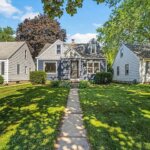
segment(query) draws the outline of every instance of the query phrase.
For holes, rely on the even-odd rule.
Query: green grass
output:
[[[97,86],[85,89],[80,89],[80,100],[83,111],[84,117],[84,123],[87,129],[88,135],[89,140],[91,144],[93,150],[119,150],[123,149],[132,150],[146,150],[150,149],[150,85],[136,85],[114,84],[104,86]]]
[[[59,132],[59,127],[62,115],[64,111],[65,105],[66,107],[67,98],[69,90],[62,88],[53,88],[53,89],[48,86],[33,86],[30,84],[23,84],[25,85],[11,86],[0,88],[0,150],[4,149],[5,150],[9,149],[12,150],[28,150],[26,149],[34,150],[32,149],[39,150],[54,149],[54,142]]]

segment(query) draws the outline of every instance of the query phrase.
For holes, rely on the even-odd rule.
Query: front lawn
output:
[[[33,86],[30,84],[24,84],[24,85],[0,87],[0,150],[4,149],[5,150],[9,149],[12,150],[27,150],[27,149],[31,150],[35,149],[36,150],[41,149],[39,150],[49,149],[49,150],[54,148],[54,142],[59,132],[58,130],[61,119],[64,109],[66,105],[69,89],[59,88],[53,88],[53,89],[48,86]]]
[[[97,86],[85,89],[80,89],[80,98],[81,106],[83,110],[84,118],[84,122],[87,129],[88,135],[89,140],[91,144],[93,150],[118,150],[122,149],[133,150],[142,150],[140,149],[146,150],[150,149],[150,85],[136,85],[114,84],[104,86]]]

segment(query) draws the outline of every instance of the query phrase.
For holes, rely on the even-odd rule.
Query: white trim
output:
[[[94,63],[98,63],[99,65],[99,72],[100,70],[100,62],[92,61],[93,62],[87,61],[87,74],[97,74],[94,72],[95,66],[94,68]],[[93,70],[92,73],[89,73],[88,70],[89,66],[88,68],[88,63],[92,63],[93,67],[92,65]]]
[[[66,55],[71,51],[74,51],[76,53],[81,57],[79,58],[83,58],[78,52],[71,48],[69,49],[63,54]],[[64,57],[67,58],[69,57]],[[75,57],[74,59],[76,59]],[[70,56],[70,58],[71,58],[71,57]]]
[[[48,74],[53,74],[51,75],[56,74],[58,74],[57,68],[58,64],[57,66],[57,61],[55,59],[54,61],[50,60],[51,61],[43,61],[43,71],[45,71],[45,63],[55,63],[56,65],[56,72],[55,73],[45,72]]]

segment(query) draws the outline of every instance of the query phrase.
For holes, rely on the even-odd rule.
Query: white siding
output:
[[[122,45],[119,50],[117,55],[114,61],[113,66],[114,73],[113,80],[116,81],[123,81],[127,82],[130,81],[137,80],[137,82],[141,82],[140,77],[140,70],[139,72],[140,64],[140,59],[129,49],[124,45]],[[129,74],[127,75],[125,75],[125,64],[129,64]],[[119,76],[117,76],[117,66],[119,66],[120,70]],[[123,57],[120,57],[120,52],[121,48],[123,51]]]
[[[35,69],[35,65],[34,63],[28,47],[27,44],[24,44],[9,60],[9,81],[16,81],[25,80],[29,80],[29,73],[30,71],[34,71]],[[20,64],[20,74],[17,74],[17,64]],[[25,50],[27,50],[27,57],[25,60]],[[27,74],[25,74],[25,66],[27,66]]]
[[[62,41],[58,40],[53,44],[45,51],[39,56],[36,58],[39,60],[60,60],[61,57],[64,57],[64,53],[68,48],[68,46],[64,45],[64,43]],[[57,54],[56,47],[57,49],[57,44],[61,45],[61,54]]]
[[[150,74],[146,74],[146,61],[150,61],[150,59],[144,59],[140,61],[140,71],[141,81],[142,83],[149,82],[150,84]]]
[[[8,82],[8,60],[0,60],[0,75],[4,76],[2,77],[4,78],[4,82]],[[1,71],[1,63],[4,62],[4,67],[5,65],[4,71],[5,69],[4,75],[2,75]]]

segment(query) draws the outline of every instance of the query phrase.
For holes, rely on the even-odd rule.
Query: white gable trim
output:
[[[78,52],[71,48],[69,49],[65,52],[65,56],[66,55],[71,51],[74,51],[76,53],[82,58],[82,57]]]
[[[40,58],[43,54],[53,47],[55,44],[56,46],[58,42],[64,43],[62,42],[64,41],[62,41],[58,39],[59,40],[57,40],[51,45],[42,53],[37,57],[36,58],[36,59]]]

